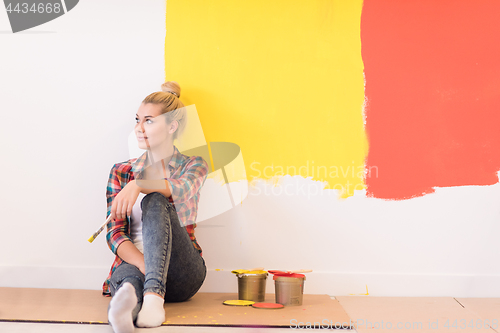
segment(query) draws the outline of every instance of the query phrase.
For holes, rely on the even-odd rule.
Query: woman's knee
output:
[[[151,207],[158,206],[163,207],[167,207],[171,206],[171,204],[167,198],[161,193],[157,192],[153,192],[148,194],[142,199],[141,204],[141,208],[142,210],[146,210]]]
[[[162,194],[157,192],[153,192],[144,197],[141,203],[142,213],[143,233],[145,229],[154,226],[163,228],[165,223],[170,224],[170,210],[173,209],[169,201]]]
[[[143,198],[143,201],[147,201],[151,200],[164,202],[162,201],[168,201],[168,200],[162,193],[158,192],[152,192],[148,194]]]
[[[168,292],[168,287],[164,298],[166,302],[183,302],[188,300],[192,298],[198,291],[201,287],[202,283],[200,284],[195,286],[191,286],[191,288],[189,289],[183,289],[181,288],[176,290],[176,292]]]
[[[180,278],[170,279],[167,280],[167,291],[165,295],[165,300],[168,302],[181,302],[186,301],[193,297],[199,290],[203,284],[206,277],[206,267],[204,267],[198,271],[193,271],[189,278],[184,277]]]
[[[110,281],[111,285],[115,290],[121,286],[125,282],[128,280],[135,286],[138,285],[143,284],[145,278],[141,271],[135,266],[126,262],[122,262],[114,271],[111,276]]]
[[[138,267],[123,260],[122,261],[116,268],[113,273],[113,275],[118,274],[133,275],[138,274],[142,274],[139,269]]]

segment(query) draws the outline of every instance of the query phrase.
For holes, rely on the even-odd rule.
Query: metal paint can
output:
[[[265,298],[266,281],[268,273],[262,270],[263,273],[249,273],[237,274],[238,280],[238,300],[248,300],[256,302],[263,302]]]
[[[273,278],[275,282],[275,302],[287,306],[298,306],[302,305],[303,297],[303,291],[304,287],[305,275],[301,274],[291,274],[285,275],[275,274]]]

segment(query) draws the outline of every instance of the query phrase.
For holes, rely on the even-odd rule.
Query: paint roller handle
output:
[[[101,226],[88,240],[91,244],[99,234],[103,231],[107,224],[111,219],[111,213],[106,220]]]

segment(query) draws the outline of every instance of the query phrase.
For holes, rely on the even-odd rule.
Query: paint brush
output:
[[[274,270],[268,270],[268,272],[274,275],[274,274],[283,275],[291,275],[295,274],[308,273],[313,271],[310,269],[302,269],[300,270],[290,270],[286,271]]]
[[[310,269],[302,269],[300,270],[296,270],[286,271],[289,273],[308,273],[313,271]]]
[[[111,214],[110,214],[106,221],[102,224],[102,225],[88,240],[91,244],[99,234],[103,231],[107,224],[111,219]]]
[[[259,268],[255,268],[248,270],[245,269],[233,270],[232,273],[237,274],[242,274],[252,272],[262,271],[265,269],[262,267],[257,267]]]

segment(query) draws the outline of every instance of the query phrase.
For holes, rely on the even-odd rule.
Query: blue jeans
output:
[[[179,302],[187,300],[196,294],[203,283],[206,276],[206,269],[205,262],[193,244],[186,230],[181,224],[174,207],[165,196],[156,191],[145,196],[141,203],[143,225],[142,229],[145,267],[146,275],[142,274],[137,267],[124,261],[116,268],[111,277],[110,284],[110,290],[112,297],[125,282],[129,282],[135,287],[138,303],[132,312],[134,323],[142,306],[143,295],[148,292],[153,292],[163,296],[166,302]]]

